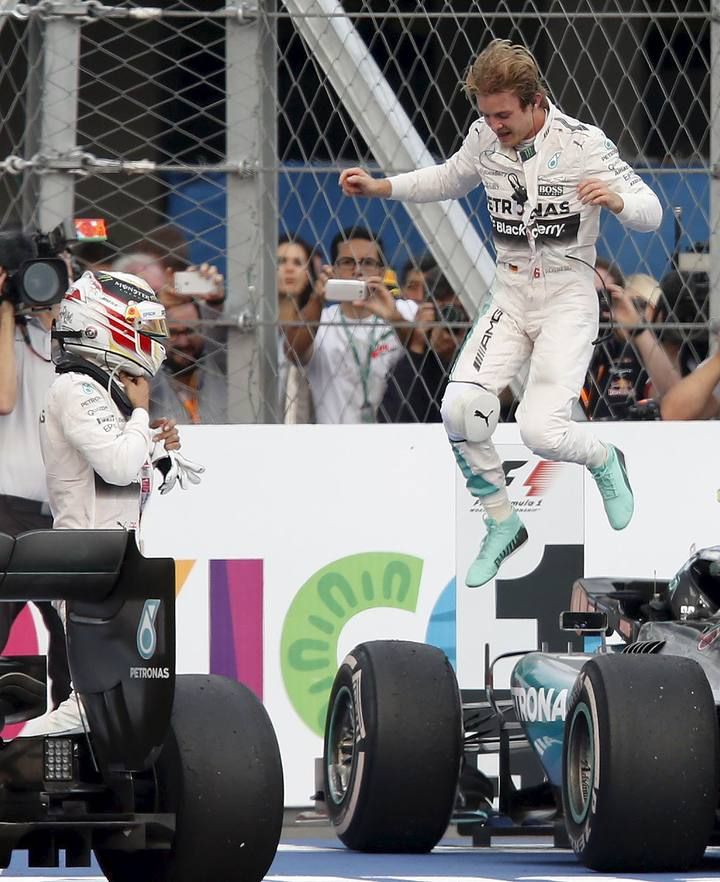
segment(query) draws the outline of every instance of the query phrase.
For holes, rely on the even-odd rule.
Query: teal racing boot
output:
[[[500,522],[488,517],[485,521],[487,532],[477,557],[470,567],[465,580],[467,586],[473,588],[482,586],[495,577],[502,562],[524,544],[528,538],[527,530],[515,511],[510,517]]]
[[[601,466],[589,470],[597,485],[602,497],[605,510],[611,527],[616,530],[622,530],[630,523],[634,510],[634,498],[627,474],[624,455],[617,447],[607,444],[608,454],[606,462]]]

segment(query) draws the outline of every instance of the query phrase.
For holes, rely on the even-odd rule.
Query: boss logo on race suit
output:
[[[518,719],[527,722],[551,722],[559,720],[565,720],[566,716],[568,688],[558,690],[554,687],[547,688],[523,687],[512,687],[511,691]]]
[[[538,184],[538,195],[542,197],[558,197],[563,195],[564,187],[559,184]]]
[[[476,354],[473,361],[473,366],[476,371],[480,369],[486,353],[488,344],[492,338],[496,325],[498,324],[503,315],[503,310],[498,308],[486,320],[487,323],[479,344]]]

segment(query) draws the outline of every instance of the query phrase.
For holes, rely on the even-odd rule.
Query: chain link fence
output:
[[[492,4],[456,0],[449,2],[291,0],[241,4],[161,2],[152,7],[73,0],[21,4],[7,1],[0,5],[2,224],[47,229],[70,215],[106,218],[112,248],[86,243],[75,250],[81,266],[112,266],[138,270],[174,304],[174,331],[164,400],[183,421],[434,420],[448,366],[493,278],[493,249],[484,195],[480,189],[457,203],[414,206],[342,197],[337,182],[340,169],[356,164],[386,175],[442,160],[456,151],[476,113],[460,87],[469,61],[495,36],[523,43],[535,53],[553,101],[569,114],[599,125],[658,194],[665,209],[663,226],[651,236],[628,232],[613,217],[603,216],[598,252],[630,279],[631,298],[672,361],[686,370],[706,356],[709,320],[720,317],[715,283],[720,275],[718,242],[718,0],[501,0]],[[334,342],[333,370],[320,376],[286,356],[286,341],[300,338],[309,321],[301,310],[312,275],[333,258],[333,239],[351,227],[367,228],[382,251],[364,253],[393,290],[421,302],[390,335],[359,317],[313,314],[310,329]],[[652,386],[638,339],[604,324],[608,339],[599,344],[577,416],[607,419],[639,414],[637,402],[660,391]],[[207,263],[215,290],[192,302],[171,298],[172,272]],[[505,416],[511,419],[519,386],[505,396]]]

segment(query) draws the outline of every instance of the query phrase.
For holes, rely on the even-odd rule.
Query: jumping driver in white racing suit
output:
[[[58,375],[51,386],[40,422],[40,435],[54,528],[139,530],[141,512],[152,487],[153,465],[164,475],[159,492],[166,493],[176,484],[198,483],[204,469],[179,455],[179,433],[173,420],[148,421],[149,383],[166,357],[162,342],[167,336],[164,308],[148,284],[134,275],[99,272],[85,272],[66,292],[53,336],[58,344],[54,356]],[[23,735],[62,731],[74,728],[80,721],[77,698],[74,693],[54,711],[25,725]]]
[[[479,587],[494,578],[502,561],[527,541],[527,530],[509,502],[502,465],[491,439],[499,414],[498,396],[529,358],[529,376],[516,416],[524,444],[546,459],[581,463],[589,468],[598,485],[611,526],[622,530],[632,518],[634,501],[621,451],[596,439],[586,426],[570,421],[571,409],[581,390],[597,335],[599,306],[594,283],[595,242],[598,237],[600,209],[605,206],[626,226],[643,232],[657,229],[663,213],[657,196],[618,155],[615,145],[596,127],[566,116],[549,101],[533,56],[523,47],[496,39],[473,61],[464,84],[480,112],[459,150],[445,163],[378,180],[359,168],[344,169],[339,180],[345,195],[378,196],[417,203],[460,198],[479,185],[484,185],[497,255],[495,282],[454,365],[442,404],[442,417],[458,463],[471,493],[482,501],[486,516],[487,534],[465,580],[469,587]]]

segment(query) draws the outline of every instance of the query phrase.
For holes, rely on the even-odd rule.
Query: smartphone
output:
[[[188,296],[205,296],[216,293],[216,286],[213,280],[208,278],[197,271],[179,271],[174,274],[175,293]]]
[[[368,299],[368,292],[367,285],[365,281],[361,279],[328,279],[326,285],[325,294],[326,300],[333,301],[351,301]]]

